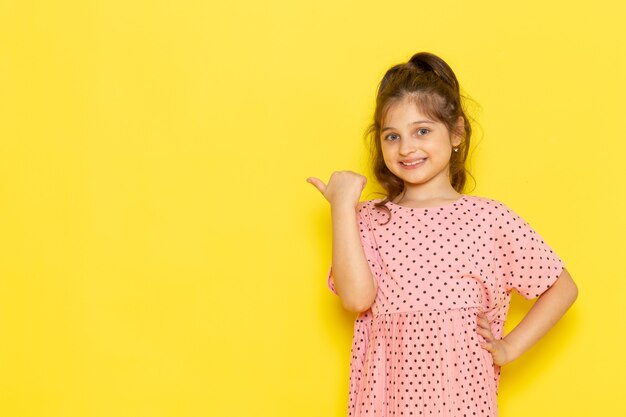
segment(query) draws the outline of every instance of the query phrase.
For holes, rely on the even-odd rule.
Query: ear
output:
[[[465,121],[463,117],[464,116],[459,116],[456,123],[454,131],[452,132],[451,139],[451,144],[455,147],[459,146],[462,143],[464,130],[465,126]]]

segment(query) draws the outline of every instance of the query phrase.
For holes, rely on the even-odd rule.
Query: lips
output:
[[[416,159],[400,161],[400,163],[406,166],[413,166],[418,165],[427,159],[428,158],[418,158],[420,159]]]

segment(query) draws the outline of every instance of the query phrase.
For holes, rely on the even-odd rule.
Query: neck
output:
[[[452,186],[449,180],[449,176],[444,172],[445,175],[440,175],[423,184],[413,184],[405,182],[403,191],[397,198],[398,200],[405,201],[415,201],[448,200],[458,199],[462,194],[456,191]]]

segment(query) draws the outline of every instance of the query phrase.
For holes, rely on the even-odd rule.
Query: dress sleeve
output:
[[[368,263],[373,276],[377,283],[382,269],[381,265],[380,256],[378,252],[374,236],[368,204],[368,201],[359,203],[357,210],[357,219],[360,239]],[[333,293],[337,294],[334,284],[332,267],[331,263],[327,277],[327,284],[329,288]]]
[[[496,222],[497,228],[495,247],[497,258],[497,264],[504,288],[507,292],[514,289],[526,299],[532,299],[539,296],[553,285],[560,275],[565,266],[563,261],[534,229],[521,217],[505,205]]]

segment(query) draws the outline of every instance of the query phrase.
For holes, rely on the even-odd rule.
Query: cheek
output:
[[[433,157],[446,159],[449,158],[452,147],[449,142],[442,141],[437,143],[430,143],[426,145],[422,148],[433,156]]]
[[[391,153],[390,152],[389,148],[383,144],[382,146],[381,144],[381,152],[384,160],[387,160],[390,156]]]
[[[382,148],[382,158],[384,162],[384,163],[389,169],[393,168],[393,161],[389,152]]]

